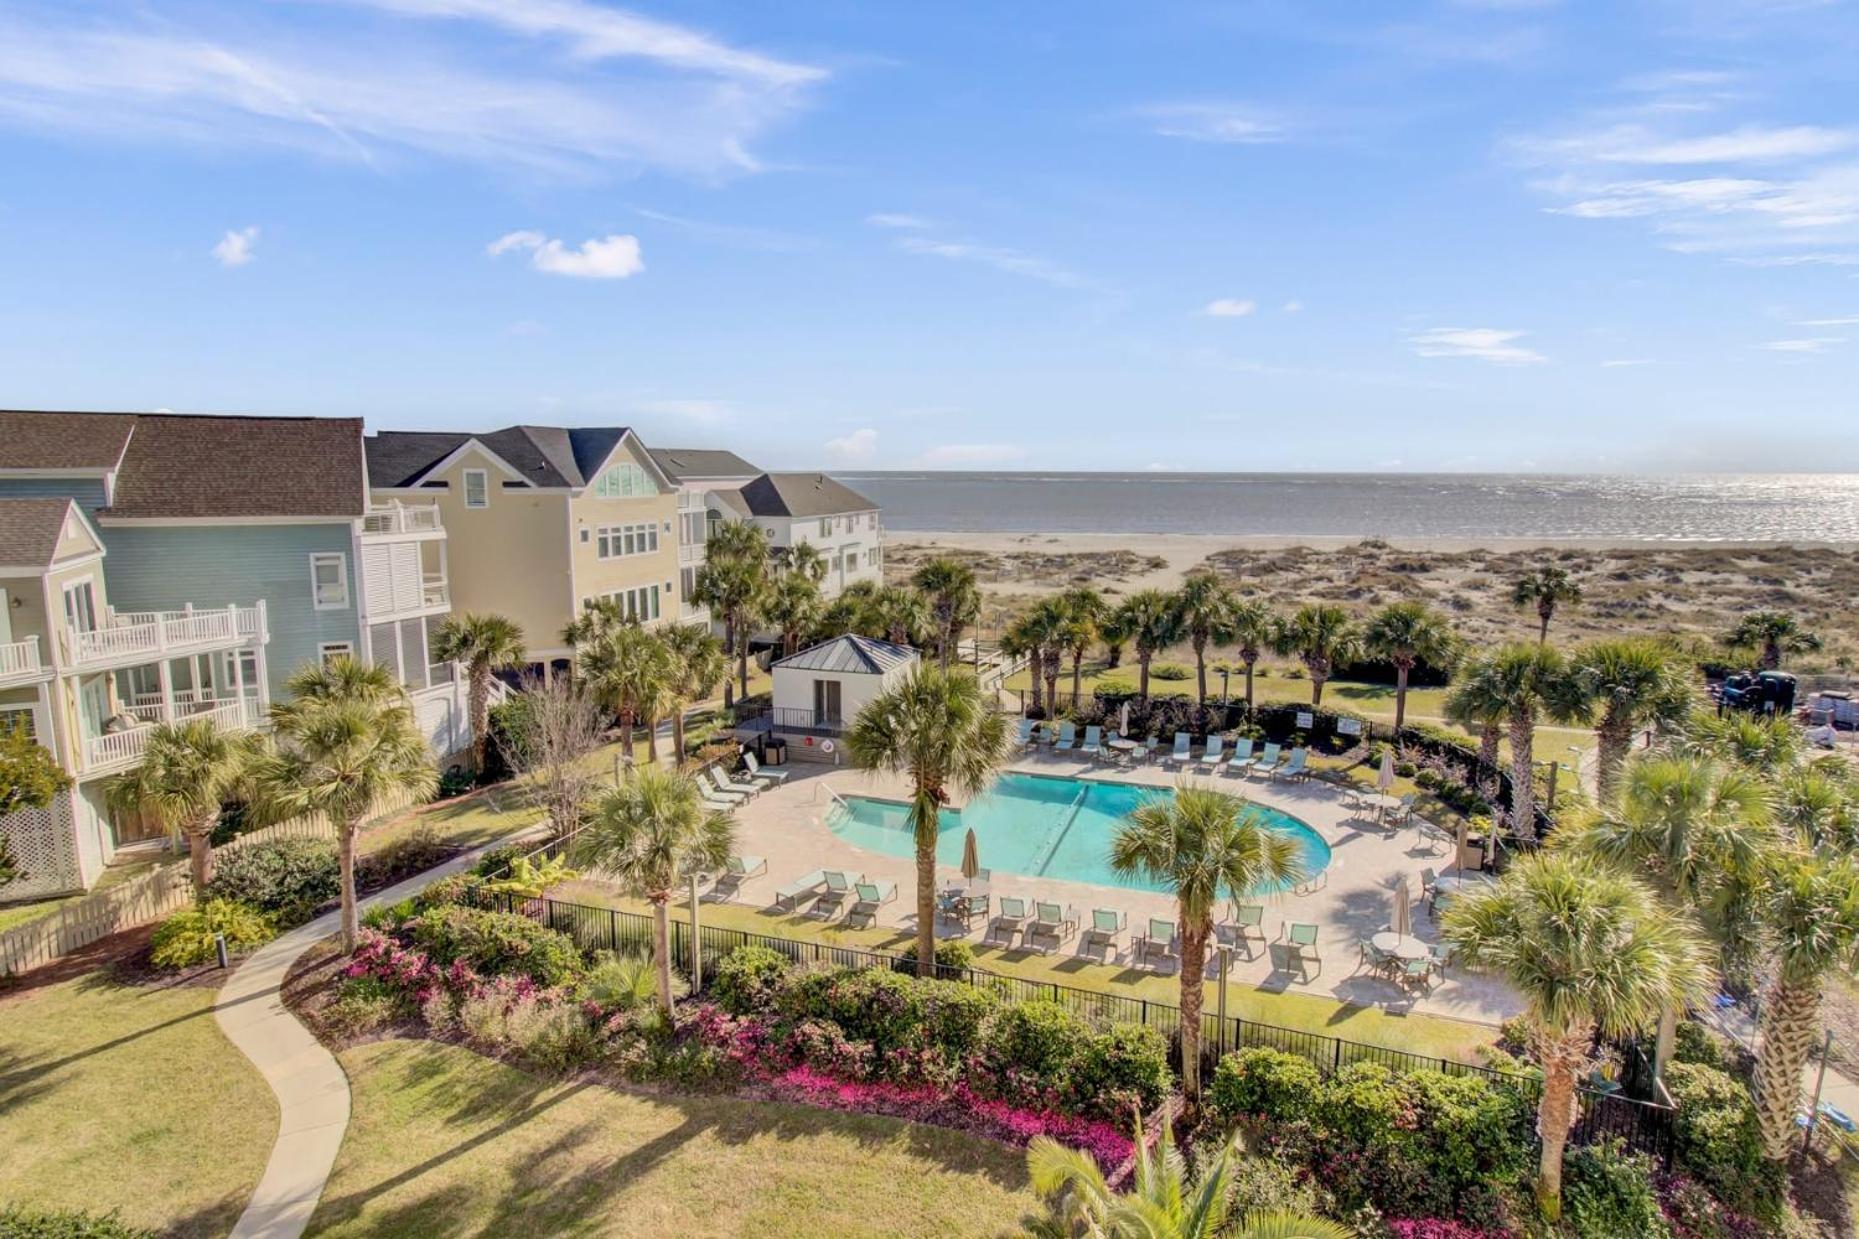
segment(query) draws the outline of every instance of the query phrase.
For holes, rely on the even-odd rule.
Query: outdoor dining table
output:
[[[1375,793],[1365,796],[1364,800],[1374,811],[1377,821],[1383,819],[1388,811],[1399,807],[1401,801],[1399,797],[1384,793]]]
[[[945,915],[968,923],[978,916],[984,916],[988,910],[990,887],[987,881],[980,879],[962,881],[946,886],[940,892],[939,902]]]
[[[1135,753],[1144,746],[1139,741],[1122,737],[1117,737],[1108,741],[1106,747],[1113,752],[1118,761],[1133,760]]]
[[[1399,934],[1391,931],[1384,931],[1376,934],[1370,939],[1372,945],[1378,950],[1389,956],[1405,961],[1423,959],[1428,955],[1428,945],[1416,936]]]

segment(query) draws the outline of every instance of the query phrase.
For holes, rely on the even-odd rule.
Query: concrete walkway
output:
[[[256,1066],[276,1095],[280,1112],[278,1136],[263,1176],[232,1232],[233,1239],[294,1239],[303,1232],[318,1202],[342,1142],[350,1114],[348,1079],[337,1061],[282,1004],[281,987],[288,970],[310,947],[339,931],[339,912],[328,913],[279,937],[249,956],[221,988],[215,1004],[216,1019],[225,1035]],[[534,827],[476,849],[361,901],[361,911],[406,899],[436,879],[469,868],[483,852],[539,833]]]

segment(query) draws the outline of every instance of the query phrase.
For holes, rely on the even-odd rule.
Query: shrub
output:
[[[980,1047],[984,1026],[1002,1007],[1001,999],[992,992],[957,981],[921,980],[914,983],[921,992],[922,1036],[926,1046],[943,1052],[952,1063],[960,1061]]]
[[[323,1022],[334,1035],[346,1038],[355,1037],[377,1030],[407,1013],[407,999],[400,990],[387,982],[374,976],[346,977],[339,985],[336,997],[324,1014]]]
[[[512,1003],[505,1016],[503,1034],[510,1047],[532,1066],[545,1072],[562,1073],[578,1069],[594,1062],[602,1051],[600,1039],[591,1020],[578,1005],[531,996]]]
[[[842,1028],[850,1039],[870,1042],[879,1054],[921,1043],[926,986],[931,984],[881,968],[842,971],[827,988],[827,1016]]]
[[[982,1050],[986,1067],[1001,1085],[1015,1090],[1029,1083],[1063,1094],[1069,1086],[1069,1075],[1076,1048],[1089,1035],[1082,1020],[1066,1008],[1049,1000],[1036,1000],[1005,1008],[986,1031]]]
[[[448,905],[428,910],[412,923],[414,940],[441,966],[463,961],[483,975],[523,975],[544,988],[562,984],[574,978],[582,968],[579,953],[570,938],[519,915]]]
[[[527,854],[528,850],[524,845],[510,844],[491,848],[482,854],[469,872],[481,878],[494,879],[507,876],[515,860]]]
[[[1165,1038],[1156,1030],[1144,1025],[1119,1024],[1087,1038],[1078,1048],[1070,1080],[1070,1096],[1073,1108],[1114,1121],[1130,1119],[1132,1108],[1146,1115],[1159,1104],[1172,1085]]]
[[[159,967],[178,968],[202,964],[216,959],[215,935],[223,934],[229,951],[257,946],[275,935],[274,923],[266,914],[242,904],[222,899],[210,899],[171,916],[156,929],[152,938],[151,961]]]
[[[1456,1076],[1433,1070],[1420,1070],[1400,1078],[1415,1110],[1415,1127],[1409,1143],[1424,1172],[1418,1177],[1424,1186],[1408,1202],[1387,1201],[1390,1206],[1400,1203],[1425,1204],[1430,1211],[1451,1212],[1461,1217],[1494,1218],[1502,1211],[1494,1189],[1529,1170],[1535,1145],[1533,1102],[1514,1088],[1480,1076]]]
[[[1324,1081],[1313,1063],[1302,1056],[1258,1046],[1225,1055],[1217,1065],[1207,1095],[1213,1109],[1230,1122],[1244,1116],[1257,1116],[1286,1122],[1306,1117]]]
[[[1628,1235],[1650,1239],[1666,1239],[1670,1234],[1651,1181],[1651,1159],[1624,1151],[1623,1142],[1617,1141],[1570,1150],[1564,1160],[1564,1223],[1578,1239],[1610,1239]]]
[[[504,907],[504,901],[489,891],[487,880],[479,874],[469,872],[449,875],[427,885],[415,898],[421,910],[452,904],[487,909]]]
[[[1283,1162],[1263,1157],[1246,1156],[1233,1159],[1229,1216],[1242,1218],[1260,1212],[1287,1212],[1309,1216],[1323,1216],[1331,1212],[1331,1205],[1326,1193],[1308,1178]]]
[[[157,1232],[129,1225],[121,1221],[116,1211],[99,1215],[80,1210],[37,1209],[16,1203],[0,1207],[0,1239],[157,1239]]]
[[[1763,1156],[1759,1129],[1750,1092],[1741,1082],[1721,1070],[1700,1064],[1675,1062],[1668,1065],[1664,1080],[1677,1108],[1675,1123],[1675,1153],[1680,1164],[1714,1191],[1721,1201],[1741,1212],[1770,1215],[1778,1202],[1779,1174]]]
[[[416,916],[420,909],[417,899],[410,897],[391,905],[380,905],[369,909],[361,915],[361,924],[371,929],[384,933],[398,928]]]
[[[1166,681],[1184,681],[1190,678],[1192,674],[1191,669],[1184,665],[1171,662],[1158,662],[1152,664],[1150,670],[1151,678]]]
[[[358,864],[358,883],[371,887],[391,885],[440,864],[452,855],[454,848],[441,840],[434,825],[429,821],[420,821],[404,833],[390,840]]]
[[[465,794],[473,788],[475,781],[473,773],[460,765],[454,764],[441,772],[437,780],[433,799],[437,801],[451,799]]]
[[[214,875],[206,889],[209,897],[242,903],[261,911],[276,914],[287,923],[300,923],[316,906],[340,896],[340,875],[336,844],[327,840],[288,838],[257,843],[223,852],[218,858]]]
[[[968,970],[974,967],[974,950],[968,943],[960,940],[938,941],[934,951],[934,961],[940,968]],[[916,945],[914,942],[904,948],[898,957],[900,971],[914,974],[917,957]]]
[[[791,962],[787,956],[770,948],[750,945],[738,948],[722,959],[713,972],[710,984],[711,997],[726,1011],[739,1017],[772,1008],[777,984],[790,970]]]
[[[1405,1081],[1389,1069],[1373,1062],[1356,1062],[1339,1069],[1318,1092],[1311,1116],[1322,1128],[1359,1147],[1369,1147],[1388,1138],[1394,1131],[1412,1131],[1416,1121],[1416,1103]]]
[[[1682,1021],[1677,1024],[1672,1056],[1675,1062],[1697,1064],[1722,1070],[1726,1068],[1725,1056],[1721,1045],[1703,1025],[1694,1021]]]
[[[617,955],[609,951],[601,951],[581,980],[579,994],[606,1012],[623,1012],[647,1006],[657,1000],[657,980],[656,967],[650,955],[638,954]],[[688,982],[674,970],[672,974],[671,998],[675,1003],[688,992]]]

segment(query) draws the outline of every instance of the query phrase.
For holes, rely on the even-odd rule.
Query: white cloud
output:
[[[1293,299],[1284,303],[1281,308],[1281,312],[1289,314],[1298,313],[1304,309],[1304,304],[1299,300]]]
[[[898,245],[907,252],[935,256],[951,260],[978,263],[1006,273],[1022,276],[1065,288],[1086,288],[1092,284],[1087,278],[1042,258],[1009,248],[969,242],[942,240],[916,235],[902,237]]]
[[[1255,301],[1248,299],[1220,298],[1209,302],[1203,309],[1202,314],[1213,317],[1242,317],[1252,315],[1257,307]]]
[[[1599,364],[1603,368],[1626,368],[1637,367],[1654,364],[1654,359],[1648,358],[1629,358],[1625,359],[1614,359],[1604,360]]]
[[[1283,121],[1249,105],[1226,102],[1178,102],[1147,105],[1136,110],[1137,114],[1152,123],[1156,134],[1165,136],[1212,143],[1233,144],[1266,144],[1287,141],[1291,135]]]
[[[1791,354],[1819,354],[1834,346],[1844,343],[1843,338],[1816,337],[1806,338],[1777,340],[1764,343],[1760,347],[1769,351]]]
[[[684,217],[642,207],[633,207],[634,212],[642,217],[678,230],[700,241],[736,248],[779,253],[795,253],[816,248],[818,243],[811,238],[756,226],[720,223]]]
[[[889,229],[912,230],[928,229],[933,226],[932,222],[920,216],[904,213],[880,212],[867,215],[864,221],[870,226]]]
[[[1859,132],[1808,125],[1776,128],[1748,125],[1722,132],[1682,136],[1667,134],[1643,124],[1619,124],[1597,131],[1521,143],[1522,149],[1537,156],[1591,162],[1655,165],[1678,165],[1790,161],[1837,152],[1859,144]]]
[[[1828,318],[1797,321],[1796,325],[1815,327],[1834,327],[1859,325],[1859,316],[1844,316]]]
[[[920,455],[916,462],[919,466],[934,468],[980,468],[1005,465],[1023,460],[1026,455],[1024,449],[1016,445],[1004,443],[975,443],[971,444],[948,444],[935,446]]]
[[[229,268],[242,266],[251,262],[255,256],[252,250],[260,231],[256,225],[240,229],[226,231],[219,242],[212,249],[212,254],[221,265]]]
[[[1442,327],[1419,332],[1408,338],[1418,356],[1433,358],[1460,358],[1481,360],[1501,364],[1536,364],[1547,360],[1542,354],[1514,343],[1526,334],[1520,331],[1485,328]]]
[[[634,407],[642,415],[686,422],[705,427],[717,426],[734,420],[735,409],[729,402],[710,399],[659,399],[639,402]]]
[[[853,466],[866,465],[876,459],[878,432],[871,428],[860,428],[844,436],[828,440],[824,446],[828,464],[838,466]]]
[[[577,278],[608,279],[625,279],[644,269],[636,237],[620,234],[586,240],[578,249],[569,249],[560,240],[548,238],[534,230],[518,230],[504,235],[486,247],[486,253],[495,258],[511,251],[525,250],[530,252],[530,265],[540,272]]]

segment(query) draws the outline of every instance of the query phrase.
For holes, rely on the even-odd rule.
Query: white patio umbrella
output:
[[[1393,750],[1384,750],[1376,781],[1377,790],[1386,794],[1392,787],[1395,780],[1395,761]]]
[[[1126,699],[1120,709],[1118,719],[1118,735],[1127,737],[1129,724],[1130,704]]]
[[[1394,893],[1391,927],[1396,934],[1403,936],[1409,936],[1412,931],[1411,904],[1409,888],[1404,878],[1396,887]]]

